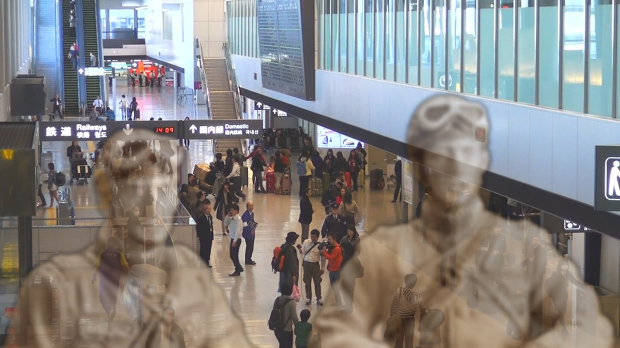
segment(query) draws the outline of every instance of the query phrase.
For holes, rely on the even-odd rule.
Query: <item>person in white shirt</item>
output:
[[[241,163],[239,159],[233,158],[233,167],[231,173],[225,178],[229,179],[237,196],[241,197],[245,202],[246,196],[242,191]]]
[[[98,97],[94,100],[93,105],[98,114],[101,114],[104,106],[103,102],[100,98],[100,96],[96,96]]]
[[[119,103],[121,109],[122,115],[122,119],[125,120],[127,115],[127,112],[128,102],[125,95],[122,95],[122,97]]]
[[[317,306],[323,306],[321,291],[321,278],[324,273],[325,263],[325,259],[318,248],[319,242],[320,231],[314,228],[311,232],[311,238],[304,241],[303,244],[298,246],[303,256],[303,262],[302,266],[303,270],[303,281],[305,285],[306,298],[306,305],[310,305],[312,301],[312,288],[311,284],[314,280],[314,284],[317,301]]]
[[[224,224],[228,231],[230,236],[231,241],[230,246],[230,257],[233,262],[235,266],[235,271],[229,275],[231,276],[239,276],[244,270],[241,265],[239,261],[239,252],[241,244],[241,240],[243,229],[243,223],[241,218],[239,215],[239,206],[235,203],[231,203],[229,214],[225,217]]]

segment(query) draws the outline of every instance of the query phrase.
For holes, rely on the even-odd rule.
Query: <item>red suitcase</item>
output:
[[[274,193],[275,191],[275,174],[272,172],[268,172],[270,173],[266,173],[266,191],[269,193]]]
[[[350,172],[346,172],[345,175],[345,179],[347,186],[348,189],[350,190],[352,187],[351,177],[351,173]]]

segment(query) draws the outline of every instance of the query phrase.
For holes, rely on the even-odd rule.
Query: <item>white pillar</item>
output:
[[[5,58],[4,62],[5,70],[5,78],[4,85],[9,84],[13,75],[12,53],[11,36],[11,21],[10,0],[4,2],[3,14],[4,18],[4,31],[3,35]]]
[[[7,58],[4,40],[0,40],[0,94],[4,92],[5,82],[6,81],[5,76],[5,62]],[[2,1],[0,1],[0,37],[2,38],[6,37],[4,30],[4,15],[2,15],[5,11],[5,3]]]

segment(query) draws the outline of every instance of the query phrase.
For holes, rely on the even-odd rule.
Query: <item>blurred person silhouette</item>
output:
[[[344,315],[338,308],[324,307],[316,313],[313,327],[321,337],[321,347],[389,347],[395,341],[382,339],[379,333],[385,329],[392,299],[406,274],[414,273],[419,277],[415,288],[424,295],[425,304],[438,314],[441,326],[427,325],[440,334],[431,344],[435,347],[523,347],[530,346],[563,347],[563,343],[549,330],[530,336],[526,336],[533,321],[538,321],[530,313],[541,295],[542,279],[530,277],[523,283],[525,296],[519,300],[524,311],[516,310],[515,305],[502,296],[490,297],[500,310],[496,315],[505,323],[507,316],[513,319],[520,332],[524,332],[524,340],[517,342],[506,336],[504,326],[494,317],[467,306],[467,301],[461,296],[467,283],[475,283],[477,288],[494,289],[494,278],[487,271],[465,273],[465,268],[472,264],[483,239],[488,236],[488,228],[502,224],[502,217],[483,209],[480,188],[490,160],[487,144],[475,140],[475,127],[490,129],[486,111],[480,104],[452,94],[439,94],[420,103],[409,124],[406,149],[410,159],[415,165],[412,173],[423,186],[432,188],[434,192],[445,192],[456,178],[470,184],[470,199],[476,209],[471,212],[473,221],[479,226],[469,238],[462,238],[470,230],[464,226],[458,212],[449,211],[451,221],[444,233],[452,235],[457,241],[448,252],[456,252],[459,258],[455,265],[453,287],[442,287],[440,273],[441,254],[436,251],[437,242],[429,239],[430,245],[422,243],[422,234],[416,222],[376,228],[360,241],[361,247],[365,252],[358,255],[365,275],[358,279],[354,295],[354,315]],[[577,317],[578,325],[596,321],[596,332],[587,338],[591,347],[612,347],[615,339],[611,325],[599,311],[592,310],[591,305],[578,304]],[[420,219],[432,229],[446,216],[444,202],[423,200]],[[428,168],[446,175],[422,175],[423,168]],[[342,277],[355,275],[346,270],[354,264],[348,263],[341,272]],[[542,229],[529,222],[525,222],[533,231],[542,232]]]
[[[522,304],[526,289],[524,285],[526,284],[524,268],[516,264],[516,258],[514,254],[511,253],[506,255],[507,264],[503,267],[501,273],[502,277],[502,292],[508,302],[512,304],[518,317],[523,314],[523,308]],[[522,335],[515,318],[509,316],[506,332],[513,340],[521,340]]]
[[[108,317],[109,322],[113,322],[116,312],[117,295],[119,288],[122,272],[129,273],[129,266],[123,253],[117,250],[119,246],[118,238],[113,237],[109,237],[107,243],[108,248],[100,253],[95,263],[95,270],[92,277],[92,283],[95,284],[97,274],[100,274],[99,295],[100,301]]]
[[[157,252],[157,259],[144,259],[142,267],[150,267],[165,272],[166,286],[140,292],[141,319],[135,322],[132,312],[123,306],[118,307],[114,326],[96,325],[98,319],[106,315],[102,307],[88,305],[95,302],[98,295],[97,287],[91,286],[92,268],[88,266],[94,264],[100,252],[105,249],[107,240],[114,232],[109,225],[101,228],[93,243],[80,252],[71,254],[59,254],[35,268],[21,284],[19,305],[27,311],[27,315],[21,318],[20,327],[35,334],[28,337],[27,347],[52,347],[58,345],[58,335],[48,331],[46,322],[51,321],[48,307],[33,299],[29,300],[30,284],[35,284],[43,279],[54,279],[59,287],[38,287],[39,295],[45,297],[59,296],[58,305],[58,325],[61,331],[66,329],[69,320],[74,323],[91,322],[95,324],[68,337],[64,343],[70,346],[90,345],[100,347],[144,347],[147,333],[152,331],[149,325],[165,307],[171,306],[176,309],[177,324],[187,332],[186,327],[200,322],[201,331],[188,338],[197,347],[254,347],[248,339],[241,319],[231,310],[229,302],[224,292],[214,280],[195,251],[177,241],[173,243],[171,237],[175,235],[175,227],[168,227],[170,231],[148,227],[141,229],[130,229],[123,233],[123,249],[128,243],[145,247],[152,245]],[[115,196],[113,190],[115,180],[108,165],[98,163],[94,172],[94,183],[95,197],[102,217],[107,219],[111,213],[110,203]],[[170,141],[147,130],[134,129],[130,137],[134,139],[152,139],[158,141]],[[152,184],[153,188],[165,187],[173,180],[167,175],[155,175]],[[108,137],[108,142],[115,144],[128,138],[122,131]],[[175,145],[176,154],[175,161],[182,161],[182,151]],[[174,213],[164,206],[161,216],[170,216]],[[133,162],[124,162],[120,165],[128,165]],[[131,171],[134,167],[120,169]],[[128,297],[126,291],[122,298]]]
[[[426,314],[427,309],[422,296],[420,293],[413,290],[417,282],[417,276],[414,274],[409,274],[405,276],[405,287],[399,287],[397,292],[393,297],[390,308],[390,316],[396,315],[400,316],[402,329],[400,335],[396,338],[395,348],[403,348],[413,348],[413,341],[415,329],[415,322],[416,312],[419,307],[420,311],[420,317],[422,317]]]
[[[162,316],[160,320],[155,322],[150,326],[145,347],[148,348],[186,348],[184,333],[180,326],[174,321],[175,313],[174,309],[171,307],[167,307],[162,310]]]

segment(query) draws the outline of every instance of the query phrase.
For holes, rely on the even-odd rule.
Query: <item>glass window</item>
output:
[[[407,64],[408,66],[408,72],[407,81],[409,84],[418,85],[418,44],[419,12],[418,4],[421,4],[420,0],[405,0],[407,7],[407,32],[408,60]]]
[[[134,37],[134,14],[135,10],[131,9],[109,9],[109,22],[110,28],[107,30],[110,31],[110,39],[125,39]]]
[[[101,8],[100,13],[101,27],[101,31],[103,39],[109,39],[108,31],[107,26],[107,10]]]
[[[597,115],[611,117],[612,79],[612,51],[613,47],[612,42],[612,4],[602,3],[607,1],[593,2],[590,8],[590,36],[588,102],[588,113]]]
[[[563,88],[562,107],[564,109],[579,112],[584,112],[584,55],[585,17],[584,4],[582,0],[565,0],[564,17],[563,67],[563,73],[562,84]]]
[[[479,95],[490,97],[495,97],[494,93],[495,79],[495,51],[494,46],[495,42],[494,37],[494,22],[495,10],[493,7],[493,3],[484,2],[480,2],[480,36],[479,40],[480,50],[479,62],[480,68],[479,76],[480,80],[480,88]]]
[[[519,21],[518,32],[518,87],[517,100],[524,103],[535,104],[535,72],[536,60],[534,23],[535,25],[535,14],[534,7],[527,7],[528,3],[523,0],[522,7],[517,8]],[[547,60],[547,57],[542,58]]]
[[[374,24],[375,0],[365,0],[365,42],[366,50],[365,48],[366,56],[365,75],[370,77],[374,77],[374,44],[376,43],[375,38]]]
[[[325,4],[325,0],[318,0],[318,6],[317,4],[318,14],[318,43],[319,41],[318,55],[319,59],[318,66],[319,69],[325,69],[325,35],[325,7],[324,9]]]
[[[333,64],[332,71],[339,71],[340,57],[340,30],[339,11],[340,9],[339,4],[341,0],[332,0],[332,5],[333,5],[331,17],[332,19],[332,33],[333,55]]]
[[[514,100],[514,38],[513,33],[514,27],[513,23],[514,19],[514,10],[512,0],[500,0],[501,6],[499,10],[498,33],[497,43],[498,47],[498,98],[506,100]]]
[[[464,38],[462,38],[461,43],[463,46],[464,69],[461,73],[465,75],[463,79],[464,86],[460,87],[462,92],[472,94],[476,94],[478,74],[477,69],[477,51],[478,41],[476,29],[477,28],[476,15],[476,0],[462,0],[462,4],[465,4],[464,18],[462,19],[464,22]]]
[[[325,42],[324,46],[325,50],[324,54],[325,60],[325,70],[332,70],[332,52],[333,48],[332,41],[332,17],[333,7],[332,3],[336,0],[325,0],[325,14],[324,18],[325,28],[324,38]]]
[[[405,0],[396,0],[396,28],[395,32],[396,38],[396,81],[402,83],[406,82],[406,69],[407,65],[406,58],[406,38],[407,32],[405,29]]]
[[[434,72],[433,81],[431,81],[431,86],[437,88],[444,89],[445,83],[440,82],[440,80],[444,80],[446,56],[445,57],[446,23],[446,13],[447,13],[445,4],[443,0],[435,0],[434,19],[433,32],[434,36],[433,40],[434,44],[434,63],[433,61]]]
[[[615,117],[620,118],[620,106],[620,69],[617,69],[616,73],[617,75],[617,91],[619,91],[614,97],[616,98],[616,113]],[[620,44],[618,45],[617,46],[616,54],[615,56],[616,60],[615,64],[620,64],[619,58],[620,56]],[[616,38],[620,31],[620,25],[618,25],[617,27]],[[616,9],[617,11],[620,10],[620,4]]]
[[[146,37],[145,22],[146,10],[142,9],[138,10],[137,11],[137,34],[139,39],[143,39]]]
[[[432,26],[431,21],[430,0],[417,0],[419,1],[423,1],[423,14],[422,12],[423,20],[422,24],[423,36],[420,38],[421,42],[421,55],[419,59],[421,66],[421,85],[426,87],[430,87],[431,85],[430,65],[431,61],[431,30]]]
[[[172,15],[170,10],[164,10],[162,11],[163,21],[163,39],[166,40],[172,40],[173,38],[173,22]],[[234,40],[237,41],[239,40]]]
[[[446,85],[448,90],[457,91],[461,90],[460,81],[461,69],[460,65],[461,47],[461,0],[453,0],[449,2],[449,6],[450,6],[447,18],[447,29],[448,49],[446,53],[448,61],[448,75],[442,80],[444,80],[443,84]],[[441,88],[441,79],[439,88]]]
[[[559,48],[558,15],[558,8],[557,1],[546,6],[541,6],[539,10],[539,58],[538,62],[539,66],[539,80],[538,93],[539,105],[554,108],[558,108],[559,79]]]
[[[394,76],[395,64],[394,60],[395,44],[395,23],[394,12],[395,14],[394,0],[387,0],[386,3],[386,16],[386,23],[385,27],[386,32],[385,53],[385,70],[385,79],[389,81],[394,81]]]
[[[376,31],[375,58],[375,79],[384,79],[384,66],[385,44],[386,35],[385,28],[385,11],[388,0],[376,0],[376,7],[375,12],[376,22]]]
[[[364,57],[366,36],[364,11],[365,7],[365,0],[349,0],[356,2],[356,24],[355,22],[356,30],[356,48],[357,46],[356,55],[356,75],[364,75],[365,55]]]
[[[347,72],[347,50],[348,46],[347,39],[347,25],[348,27],[347,19],[347,0],[339,0],[339,16],[338,14],[339,22],[339,72]]]
[[[356,16],[355,9],[357,0],[347,0],[347,14],[346,12],[347,20],[347,54],[346,52],[347,60],[347,72],[351,74],[355,74],[356,56],[355,48],[356,44],[356,37],[357,33],[356,28]]]

